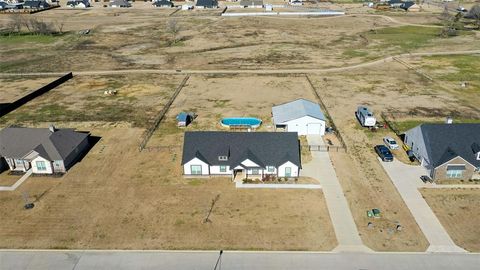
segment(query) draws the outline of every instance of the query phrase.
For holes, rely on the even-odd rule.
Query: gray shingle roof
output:
[[[197,157],[211,165],[221,165],[238,166],[240,162],[249,159],[261,166],[278,166],[288,161],[300,167],[300,157],[298,137],[297,132],[227,132],[205,131],[197,132],[185,132],[182,161],[182,165]],[[222,156],[226,153],[230,153],[227,161],[219,161],[217,156]]]
[[[48,128],[27,128],[11,127],[0,130],[0,156],[11,158],[22,158],[33,150],[37,152],[43,157],[49,160],[63,160],[71,153],[72,153],[75,149],[89,134],[77,132],[72,129],[59,129],[52,133]]]
[[[240,2],[240,6],[262,6],[263,4],[263,0],[241,0]]]
[[[170,1],[168,0],[157,0],[159,1],[155,1],[152,5],[159,7],[167,6],[172,7],[175,5]]]
[[[296,119],[306,116],[308,116],[322,120],[325,120],[325,117],[318,104],[304,99],[299,99],[294,101],[279,105],[272,108],[273,119],[275,124],[279,124]]]
[[[218,5],[218,4],[217,0],[197,0],[196,4],[194,5],[197,6],[201,6],[210,8],[217,7]]]
[[[462,124],[423,124],[417,127],[421,129],[427,152],[430,158],[431,164],[435,167],[441,165],[457,156],[461,157],[476,167],[480,167],[480,161],[476,159],[475,152],[476,145],[480,144],[480,124],[472,124],[468,123]]]

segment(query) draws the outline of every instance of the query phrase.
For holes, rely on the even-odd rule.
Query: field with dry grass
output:
[[[429,189],[422,189],[421,193],[440,221],[456,244],[469,251],[476,252],[480,252],[480,243],[478,240],[480,237],[480,229],[477,225],[480,218],[480,189],[451,189],[447,190]]]

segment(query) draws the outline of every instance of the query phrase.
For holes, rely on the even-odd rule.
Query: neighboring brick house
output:
[[[233,179],[237,177],[246,178],[252,177],[262,179],[267,175],[273,175],[279,177],[295,178],[299,176],[301,165],[298,136],[297,132],[231,132],[199,131],[197,132],[185,132],[183,152],[182,160],[183,172],[185,176],[225,176]]]
[[[48,174],[65,173],[85,152],[89,147],[89,134],[85,133],[77,132],[72,129],[57,129],[53,127],[47,128],[32,128],[10,127],[4,129],[0,131],[0,168],[2,162],[6,162],[11,171],[25,172],[31,169],[34,174]]]
[[[421,163],[430,173],[430,177],[435,180],[444,179],[455,179],[468,180],[478,175],[480,167],[480,124],[469,124],[422,124],[405,132],[404,142],[414,153],[417,158]]]

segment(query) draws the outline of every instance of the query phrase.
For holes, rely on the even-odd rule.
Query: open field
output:
[[[447,190],[425,189],[421,189],[422,194],[440,221],[456,244],[469,251],[476,252],[480,252],[480,228],[477,226],[480,221],[480,189],[451,189]]]
[[[46,248],[151,249],[244,249],[267,250],[331,250],[337,245],[321,190],[237,190],[229,180],[224,178],[202,179],[183,179],[180,175],[178,149],[173,151],[147,152],[138,153],[136,140],[143,130],[117,127],[91,130],[93,135],[103,137],[81,162],[76,165],[63,178],[31,178],[16,191],[0,194],[1,207],[0,212],[0,248]],[[21,194],[25,190],[35,202],[35,209],[28,211],[23,210],[23,200]],[[202,223],[213,199],[218,193],[220,197],[211,216],[211,223]]]
[[[140,127],[146,127],[157,113],[162,110],[163,106],[181,81],[182,77],[178,76],[140,75],[120,75],[104,77],[97,76],[89,77],[75,77],[71,80],[36,99],[0,119],[0,123],[7,124],[26,124],[33,125],[37,123],[49,122],[125,122]],[[117,95],[109,96],[103,93],[109,90],[117,90]]]
[[[176,12],[173,17],[166,16],[172,11],[153,9],[93,9],[88,11],[80,10],[54,10],[32,15],[51,22],[63,22],[65,34],[40,40],[38,36],[0,36],[3,51],[0,72],[14,72],[85,70],[91,70],[91,63],[95,62],[95,70],[146,68],[177,69],[212,69],[229,68],[233,69],[335,67],[354,64],[393,54],[417,51],[445,51],[454,47],[458,50],[479,49],[478,35],[468,32],[462,32],[460,36],[446,39],[438,37],[439,29],[414,26],[402,26],[383,17],[362,15],[322,18],[249,18],[249,26],[244,26],[244,18],[226,18],[208,15],[208,11],[194,12]],[[179,42],[173,44],[171,34],[166,31],[165,22],[174,17],[181,29],[178,35]],[[411,16],[415,23],[438,23],[437,15],[427,13]],[[90,35],[80,35],[77,30],[92,29]],[[7,24],[10,16],[1,16],[0,23]],[[32,43],[36,45],[37,50],[31,52]],[[308,22],[309,27],[297,27]]]

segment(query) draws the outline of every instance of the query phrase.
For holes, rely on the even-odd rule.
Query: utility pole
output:
[[[221,257],[223,253],[223,250],[220,250],[218,259],[217,260],[217,261],[213,270],[217,270],[217,266],[218,268],[218,270],[222,269],[221,268]]]

